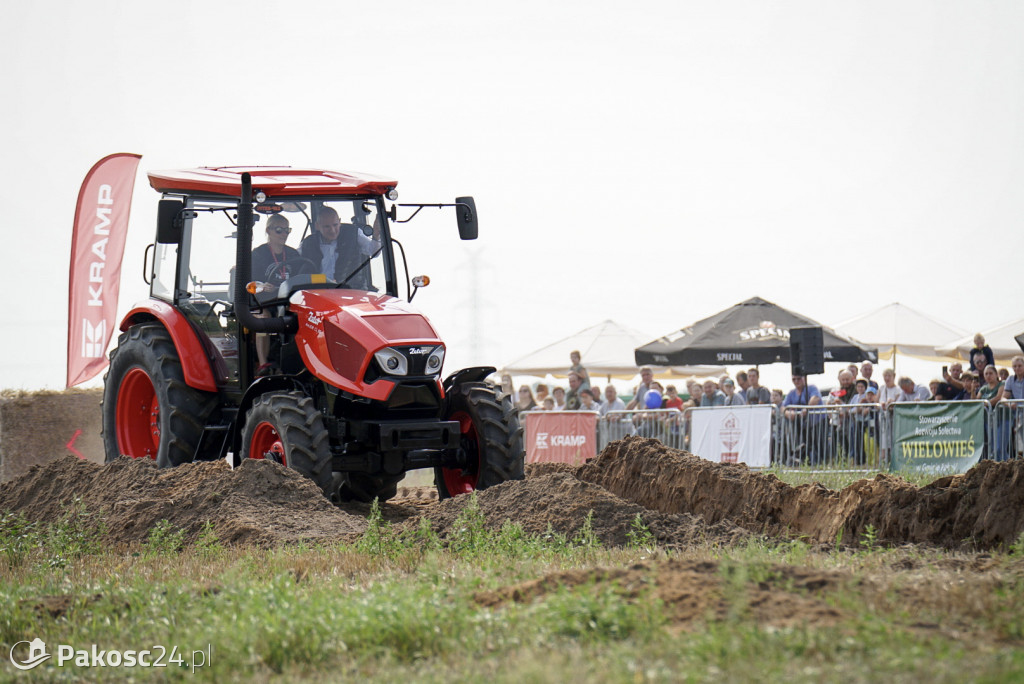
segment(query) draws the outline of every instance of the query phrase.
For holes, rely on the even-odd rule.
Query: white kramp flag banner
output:
[[[703,408],[693,409],[691,415],[691,452],[708,460],[723,463],[744,463],[752,467],[768,467],[770,462],[772,406],[755,405],[749,406]]]

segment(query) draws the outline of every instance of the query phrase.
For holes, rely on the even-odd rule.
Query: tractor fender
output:
[[[125,316],[120,325],[120,331],[126,331],[134,325],[153,320],[159,321],[168,332],[178,353],[182,365],[185,381],[190,387],[209,392],[218,392],[218,387],[210,363],[208,355],[192,326],[182,313],[169,304],[158,300],[148,300],[135,305]]]
[[[244,427],[246,415],[254,403],[261,395],[271,392],[286,392],[296,390],[305,392],[303,386],[291,376],[275,375],[257,378],[246,390],[238,406],[237,413],[231,431],[231,442],[236,461],[241,453],[241,437]],[[239,465],[238,461],[234,465]]]
[[[444,380],[443,387],[446,395],[455,385],[469,382],[482,382],[490,375],[496,371],[495,367],[485,366],[483,367],[472,367],[461,369],[451,374]]]

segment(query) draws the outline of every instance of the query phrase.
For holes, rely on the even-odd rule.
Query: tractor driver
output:
[[[329,206],[323,206],[317,215],[314,224],[314,232],[301,242],[300,249],[302,256],[312,261],[317,269],[340,283],[350,287],[369,290],[372,285],[368,261],[380,250],[379,234],[372,238],[364,235],[358,226],[351,224],[342,224],[336,210]]]

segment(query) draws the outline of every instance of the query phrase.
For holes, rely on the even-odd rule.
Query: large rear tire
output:
[[[153,458],[161,469],[192,461],[201,438],[206,420],[216,403],[216,395],[187,386],[178,353],[168,332],[159,323],[145,323],[133,326],[119,336],[118,345],[111,353],[102,402],[103,433],[106,463],[124,455],[137,458]]]
[[[467,468],[435,468],[435,482],[440,500],[477,490],[481,490],[508,480],[520,480],[524,478],[524,454],[521,428],[515,408],[510,397],[501,395],[497,389],[485,383],[463,383],[452,387],[446,398],[445,415],[447,419],[460,422],[461,446],[467,457]]]
[[[242,435],[242,458],[271,459],[308,477],[329,497],[332,483],[332,460],[329,444],[329,437],[322,415],[317,409],[312,399],[299,391],[282,393],[269,393],[258,397],[247,413]]]

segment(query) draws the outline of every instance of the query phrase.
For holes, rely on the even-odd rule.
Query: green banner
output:
[[[964,473],[980,460],[985,446],[985,424],[984,401],[960,401],[954,402],[899,403],[893,406],[893,450],[889,470],[928,473]]]

